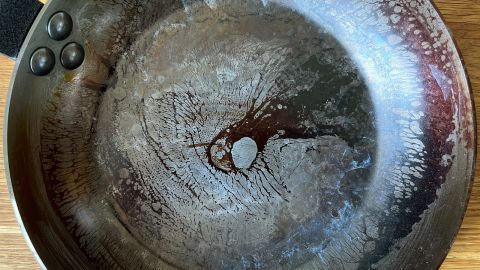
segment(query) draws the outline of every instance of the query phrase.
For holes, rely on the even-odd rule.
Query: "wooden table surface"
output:
[[[435,0],[455,38],[462,52],[470,77],[475,97],[477,101],[476,108],[480,113],[480,0]],[[8,193],[4,174],[3,157],[3,146],[0,141],[0,269],[39,269],[21,234],[15,219]],[[480,176],[478,172],[480,165],[477,160],[477,175],[466,216],[461,229],[452,249],[443,265],[441,270],[458,269],[467,269],[476,270],[480,269]],[[3,133],[3,118],[9,81],[14,67],[14,62],[0,55],[0,133]],[[476,122],[480,124],[480,114],[479,112]]]

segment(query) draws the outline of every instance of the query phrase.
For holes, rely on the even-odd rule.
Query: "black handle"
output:
[[[18,54],[23,43],[36,17],[43,6],[44,5],[36,0],[0,0],[0,53],[4,54],[10,57],[15,58]]]

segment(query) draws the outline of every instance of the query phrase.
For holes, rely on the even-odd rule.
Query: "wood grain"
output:
[[[476,111],[480,112],[480,0],[459,0],[455,1],[447,0],[435,0],[436,3],[454,36],[461,51],[469,74],[476,103]],[[480,165],[479,163],[480,159],[477,159],[475,181],[468,208],[462,227],[452,248],[448,256],[441,269],[443,270],[464,269],[480,269]],[[480,114],[477,113],[477,132],[480,132]]]
[[[457,0],[453,2],[449,0],[436,0],[435,2],[441,11],[461,50],[469,73],[475,97],[477,101],[476,110],[480,112],[480,0]],[[0,142],[0,269],[39,269],[21,234],[15,219],[8,193],[4,175],[3,156],[3,146]],[[441,270],[466,269],[476,270],[480,268],[480,176],[479,172],[480,166],[477,161],[477,175],[466,216],[459,234]],[[13,61],[0,55],[0,119],[0,131],[3,135],[3,120],[8,86],[14,65]],[[480,125],[480,113],[477,120]]]

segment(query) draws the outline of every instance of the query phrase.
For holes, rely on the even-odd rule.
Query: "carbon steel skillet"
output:
[[[359,1],[258,0],[153,1],[113,0],[51,1],[43,8],[37,1],[0,1],[2,51],[18,59],[8,101],[5,138],[5,154],[11,194],[20,224],[42,268],[54,269],[436,269],[444,259],[462,220],[471,185],[476,147],[472,99],[462,61],[448,31],[432,3],[428,1]]]

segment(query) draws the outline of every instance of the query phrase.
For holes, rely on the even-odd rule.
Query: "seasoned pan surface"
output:
[[[432,4],[414,1],[334,1],[251,1],[79,1],[68,5],[54,0],[42,10],[23,54],[28,55],[40,45],[59,50],[64,43],[75,42],[84,48],[85,60],[79,68],[68,72],[58,64],[47,77],[21,71],[29,67],[28,59],[20,60],[10,100],[7,140],[10,175],[15,196],[26,230],[46,267],[153,269],[393,269],[434,269],[441,263],[461,222],[470,185],[475,145],[472,105],[467,80],[452,40]],[[34,38],[50,15],[60,10],[72,14],[74,29],[71,37],[61,43]]]

